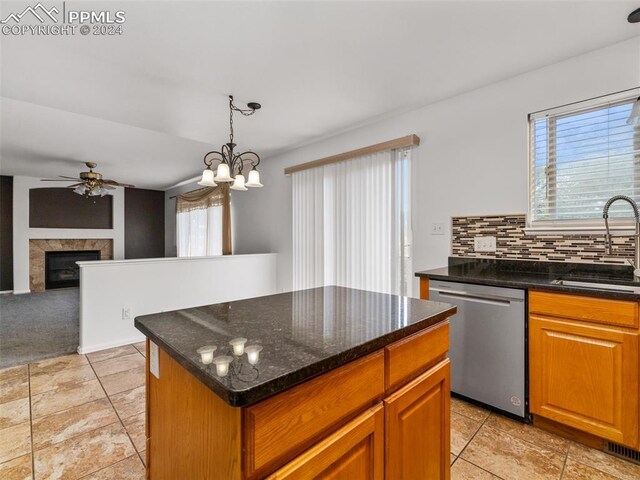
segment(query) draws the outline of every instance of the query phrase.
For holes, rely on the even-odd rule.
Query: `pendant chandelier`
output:
[[[238,154],[234,153],[235,147],[233,125],[233,113],[238,112],[245,116],[252,116],[262,105],[253,101],[247,104],[248,109],[240,109],[233,104],[233,96],[229,95],[229,102],[230,115],[229,120],[230,129],[229,142],[223,145],[220,151],[211,151],[205,155],[203,161],[206,167],[198,184],[204,186],[214,187],[221,182],[233,182],[230,189],[247,191],[247,187],[262,187],[257,167],[261,161],[258,154],[252,151],[246,151]],[[244,175],[245,163],[250,170],[246,181]],[[214,162],[218,162],[215,174],[212,168]]]

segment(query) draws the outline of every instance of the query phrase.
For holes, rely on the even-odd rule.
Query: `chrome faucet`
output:
[[[615,195],[606,202],[603,209],[603,217],[605,221],[606,232],[605,237],[605,250],[607,255],[611,254],[612,240],[612,236],[610,232],[608,220],[609,214],[608,216],[609,209],[613,203],[619,200],[623,200],[629,203],[633,209],[635,220],[635,229],[634,260],[629,262],[634,269],[634,277],[640,277],[640,214],[638,206],[634,200],[627,196],[623,195]]]

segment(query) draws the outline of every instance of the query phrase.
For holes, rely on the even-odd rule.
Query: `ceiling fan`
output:
[[[77,181],[80,182],[67,187],[73,189],[74,193],[87,197],[104,196],[109,194],[109,190],[113,190],[118,186],[131,188],[135,188],[134,185],[122,183],[107,179],[103,179],[102,174],[92,170],[98,166],[93,162],[86,162],[85,165],[89,168],[89,172],[80,172],[79,178],[63,176],[60,176],[60,179],[43,179],[40,181],[57,181],[62,182]]]

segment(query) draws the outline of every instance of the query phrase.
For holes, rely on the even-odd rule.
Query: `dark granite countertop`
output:
[[[580,294],[601,297],[640,300],[640,294],[628,292],[563,285],[554,283],[557,279],[594,283],[602,283],[640,287],[640,283],[633,275],[633,268],[625,265],[587,264],[580,263],[490,259],[450,257],[447,267],[418,272],[414,275],[418,277],[426,277],[430,279],[457,282],[503,287],[546,290]]]
[[[379,349],[390,343],[445,320],[457,310],[448,304],[346,288],[331,286],[136,317],[135,326],[173,358],[232,406],[246,406],[264,399]],[[248,338],[247,345],[257,344],[263,347],[258,365],[253,366],[248,363],[246,354],[235,358],[230,374],[225,377],[218,377],[215,366],[201,363],[197,348],[206,345],[214,345],[218,347],[214,355],[231,355],[230,340],[237,337]]]

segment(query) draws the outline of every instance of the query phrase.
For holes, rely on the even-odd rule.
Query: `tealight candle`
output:
[[[244,338],[235,338],[228,343],[232,346],[234,355],[239,356],[243,355],[244,351],[244,346],[248,339]]]
[[[214,357],[213,362],[216,366],[216,371],[217,375],[221,377],[225,377],[228,373],[229,369],[229,365],[232,361],[234,357],[226,356],[219,356],[215,358]]]
[[[258,345],[250,345],[245,348],[245,352],[247,353],[248,361],[251,365],[256,365],[259,361],[259,355],[263,347]]]
[[[201,356],[201,362],[206,365],[211,364],[213,360],[213,354],[217,348],[216,346],[207,345],[197,349],[197,353]]]

